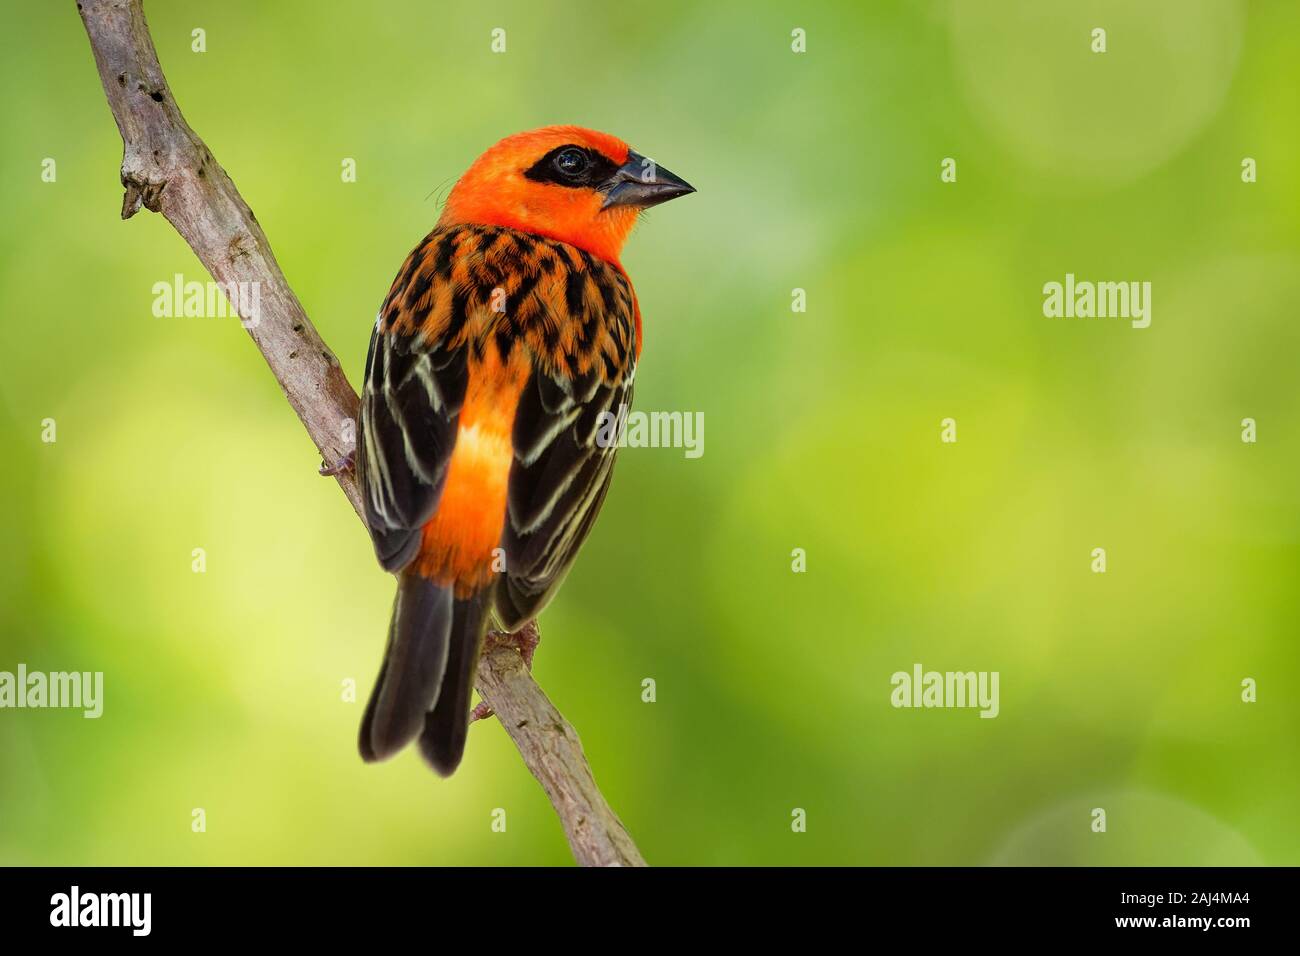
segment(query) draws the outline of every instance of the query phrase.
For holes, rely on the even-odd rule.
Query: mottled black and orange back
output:
[[[426,341],[443,341],[454,347],[466,343],[480,349],[492,338],[503,352],[518,339],[526,344],[535,362],[549,374],[583,375],[595,368],[604,381],[616,381],[634,364],[639,347],[639,316],[631,284],[621,269],[569,244],[495,226],[464,225],[434,229],[407,258],[380,312],[380,330],[408,334],[421,333]]]

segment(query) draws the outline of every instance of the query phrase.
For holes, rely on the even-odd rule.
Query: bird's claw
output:
[[[536,650],[540,642],[540,633],[535,621],[529,621],[517,631],[512,633],[490,630],[485,637],[485,643],[490,643],[496,646],[514,647],[518,650],[526,669],[530,672]],[[471,722],[487,719],[495,713],[487,702],[482,700],[474,707],[470,717]]]
[[[513,646],[519,651],[527,670],[531,672],[532,664],[536,650],[540,643],[540,632],[535,621],[529,621],[517,631],[512,633],[491,632],[493,640],[500,646]]]
[[[355,449],[353,449],[332,465],[326,465],[323,461],[319,469],[320,476],[332,477],[337,476],[351,470],[354,466],[355,462]]]

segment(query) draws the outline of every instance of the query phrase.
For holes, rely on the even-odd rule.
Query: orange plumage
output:
[[[451,585],[461,597],[489,584],[494,549],[498,547],[505,518],[506,486],[513,455],[511,432],[519,396],[528,378],[528,364],[519,351],[511,361],[504,363],[495,346],[488,346],[482,361],[471,364],[468,390],[459,423],[456,445],[450,459],[446,480],[436,512],[423,527],[422,543],[416,563],[416,572],[440,584]]]
[[[399,584],[383,668],[363,721],[359,747],[366,760],[384,759],[418,736],[422,753],[439,773],[450,774],[462,756],[478,650],[489,622],[512,631],[540,612],[559,586],[598,512],[611,478],[617,444],[597,441],[598,427],[629,404],[641,344],[640,307],[618,256],[640,210],[688,192],[691,187],[606,134],[567,125],[512,135],[486,151],[457,182],[436,227],[405,261],[379,313],[368,356],[358,446],[365,513],[382,567],[397,573]]]

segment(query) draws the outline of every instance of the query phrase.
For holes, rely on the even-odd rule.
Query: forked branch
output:
[[[176,228],[217,283],[249,283],[260,292],[258,314],[240,317],[325,462],[335,463],[350,452],[359,402],[333,353],[324,344],[280,270],[265,234],[227,174],[183,118],[164,77],[139,0],[80,0],[77,5],[88,35],[103,87],[125,145],[120,177],[125,190],[121,217],[128,220],[143,207],[161,214]],[[645,865],[632,840],[599,791],[576,734],[532,678],[514,644],[493,638],[484,649],[476,688],[499,717],[527,765],[550,797],[577,861],[584,865]],[[361,513],[359,488],[352,470],[341,470],[335,477],[356,512]]]

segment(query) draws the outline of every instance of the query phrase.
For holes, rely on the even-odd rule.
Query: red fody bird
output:
[[[535,617],[552,597],[594,522],[610,482],[617,444],[597,437],[630,401],[641,340],[641,317],[630,281],[618,259],[640,210],[694,191],[687,183],[637,153],[613,136],[573,126],[553,126],[509,136],[485,152],[454,185],[437,226],[406,259],[378,315],[366,362],[357,456],[365,515],[380,564],[399,578],[384,661],[363,719],[359,744],[365,761],[385,760],[418,737],[420,751],[438,773],[450,776],[463,756],[479,652],[489,624],[513,632]]]

